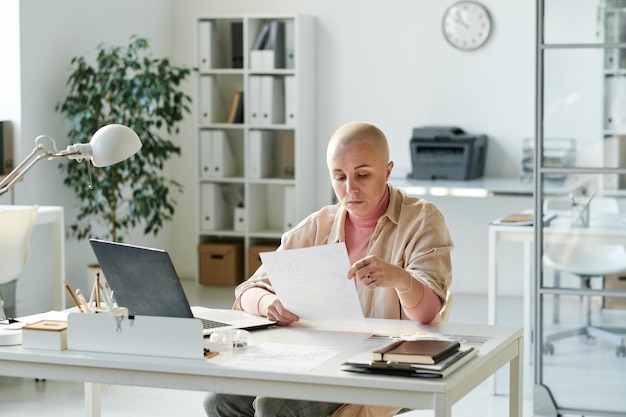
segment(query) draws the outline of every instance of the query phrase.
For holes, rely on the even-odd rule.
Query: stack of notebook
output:
[[[400,340],[378,349],[361,353],[342,364],[342,370],[353,372],[419,377],[428,377],[439,378],[447,376],[475,356],[478,351],[473,347],[462,347],[458,341],[431,339],[419,339],[417,340]]]

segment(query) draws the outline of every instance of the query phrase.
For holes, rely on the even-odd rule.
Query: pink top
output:
[[[379,218],[384,215],[389,204],[389,191],[388,188],[380,202],[373,212],[366,216],[358,217],[348,214],[346,218],[345,227],[345,242],[349,257],[350,263],[353,264],[367,255],[369,243]],[[438,313],[442,305],[441,301],[429,286],[425,285],[419,280],[414,280],[421,285],[423,289],[423,298],[415,307],[409,308],[403,306],[404,311],[410,319],[422,322],[425,317],[433,317]],[[253,287],[245,291],[241,296],[241,306],[243,310],[256,315],[261,315],[257,308],[262,297],[272,293],[262,287]]]

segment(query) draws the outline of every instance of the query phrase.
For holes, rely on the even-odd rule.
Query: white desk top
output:
[[[440,196],[463,197],[486,197],[499,195],[520,196],[533,196],[533,182],[526,181],[519,178],[492,178],[484,177],[468,180],[422,180],[398,177],[391,176],[389,182],[393,185],[406,190],[407,194],[421,196],[425,195]],[[556,182],[553,184],[547,184],[545,192],[548,193],[566,192],[567,188],[562,182]]]
[[[252,332],[252,346],[267,342],[343,347],[339,353],[308,372],[256,369],[252,363],[246,370],[224,365],[234,355],[225,351],[210,360],[165,358],[145,356],[74,351],[25,350],[20,346],[0,347],[0,373],[7,375],[104,383],[151,386],[243,394],[271,395],[316,400],[432,408],[433,404],[431,395],[438,393],[448,395],[452,404],[501,367],[521,355],[521,328],[447,323],[429,326],[423,326],[411,321],[365,319],[359,322],[314,324],[310,323],[297,323],[288,327],[278,327]],[[478,355],[454,373],[443,379],[426,379],[357,374],[341,371],[339,364],[365,349],[361,342],[371,334],[382,330],[438,333],[464,336],[471,335],[487,338],[486,342],[480,345]]]

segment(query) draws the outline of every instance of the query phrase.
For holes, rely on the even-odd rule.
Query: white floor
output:
[[[73,417],[84,416],[82,384],[56,381],[37,381],[30,379],[0,377],[0,417],[19,417],[32,415]],[[179,416],[200,417],[205,416],[202,407],[203,392],[195,392],[121,386],[103,386],[102,416],[131,417],[148,416],[152,417]],[[499,417],[508,415],[508,399],[506,395],[507,377],[505,370],[501,370],[496,378],[497,396],[489,395],[487,384],[481,385],[463,399],[453,406],[453,417]],[[486,323],[487,314],[486,297],[456,294],[450,322]],[[233,287],[216,287],[200,286],[193,283],[185,282],[185,287],[192,305],[198,304],[216,307],[230,307],[233,299]],[[522,325],[522,300],[517,298],[506,298],[499,303],[500,324],[515,325]],[[524,417],[533,416],[532,390],[533,384],[533,367],[527,364],[524,368]],[[405,416],[418,417],[432,416],[432,411],[425,411],[408,412]],[[626,365],[620,364],[620,371],[626,371]]]

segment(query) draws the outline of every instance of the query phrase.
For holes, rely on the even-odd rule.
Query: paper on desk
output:
[[[273,287],[285,308],[297,315],[302,319],[314,320],[362,318],[363,314],[358,297],[354,281],[347,278],[347,271],[351,267],[344,242],[303,248],[271,252],[260,253],[262,261]]]
[[[38,321],[45,320],[50,320],[67,321],[68,311],[57,311],[53,310],[48,312],[33,314],[33,315],[18,317],[14,323],[9,324],[8,321],[0,321],[0,325],[2,325],[2,328],[6,330],[19,330],[25,325],[34,323]]]
[[[225,365],[229,366],[247,369],[302,372],[307,372],[318,366],[331,357],[342,351],[343,347],[331,346],[317,346],[293,344],[269,343],[264,343],[236,356]]]

